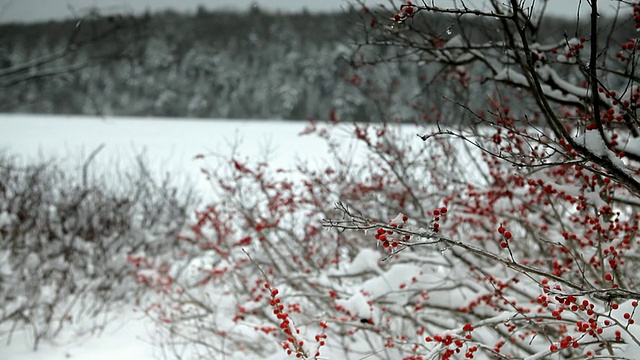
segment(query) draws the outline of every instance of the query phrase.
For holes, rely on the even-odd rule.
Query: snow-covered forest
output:
[[[172,116],[171,120],[2,116],[5,152],[0,159],[0,343],[19,359],[29,359],[13,345],[18,337],[38,356],[68,343],[69,334],[98,334],[134,312],[150,324],[151,350],[144,357],[187,359],[598,359],[637,359],[640,349],[638,303],[640,299],[640,152],[639,1],[576,2],[576,12],[561,20],[547,16],[547,1],[489,0],[479,5],[437,6],[429,2],[392,1],[378,7],[356,0],[351,11],[341,14],[267,14],[257,9],[244,15],[199,12],[191,17],[168,12],[155,17],[89,17],[80,21],[25,26],[7,25],[3,34],[2,111]],[[104,165],[104,156],[145,138],[144,152],[115,171]],[[35,145],[51,144],[83,155],[73,164],[63,157],[32,161]],[[177,116],[306,120],[302,122],[255,122],[234,129],[229,121],[181,120]],[[175,167],[165,151],[185,145],[194,153],[179,158],[188,168]],[[600,16],[603,5],[617,10],[615,16]],[[82,152],[68,144],[85,143]],[[255,136],[268,134],[262,146]]]
[[[431,89],[443,87],[433,83],[433,74],[441,69],[434,64],[417,66],[396,61],[368,68],[353,68],[353,63],[358,60],[357,47],[365,41],[359,9],[355,8],[350,12],[326,14],[282,14],[263,12],[257,8],[251,13],[208,12],[204,9],[193,15],[170,12],[139,17],[88,17],[83,19],[37,24],[9,24],[0,26],[0,86],[0,112],[99,115],[305,120],[327,118],[331,110],[348,114],[362,121],[381,121],[370,100],[385,101],[385,107],[397,105],[396,113],[406,122],[414,115],[403,110],[408,103],[438,102]],[[474,28],[473,36],[487,40],[500,38],[489,25],[470,17],[456,17],[450,14],[431,13],[425,16],[431,25],[442,30],[445,39],[448,28],[455,34],[461,26]],[[572,18],[545,18],[539,35],[551,42],[562,41],[564,33],[573,34],[577,24]],[[614,41],[621,42],[634,35],[633,28],[622,28],[610,35]],[[393,49],[389,47],[376,47],[377,56],[392,57]],[[15,66],[30,64],[27,70],[15,71]]]

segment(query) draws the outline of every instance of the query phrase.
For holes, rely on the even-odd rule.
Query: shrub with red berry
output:
[[[326,138],[335,157],[334,165],[316,169],[303,164],[292,170],[272,169],[268,164],[233,158],[209,174],[222,195],[221,200],[200,211],[191,232],[181,237],[199,249],[169,272],[177,275],[162,311],[172,310],[172,332],[195,340],[193,346],[237,356],[266,356],[281,348],[285,354],[302,358],[449,359],[634,358],[640,351],[640,329],[637,324],[639,257],[638,223],[640,219],[640,127],[635,108],[640,97],[635,70],[635,40],[623,41],[624,61],[614,61],[613,34],[626,29],[632,21],[616,21],[614,31],[600,33],[597,3],[591,1],[591,27],[576,36],[555,39],[539,37],[538,3],[530,10],[513,1],[490,1],[491,8],[436,8],[425,3],[404,2],[392,11],[366,12],[377,21],[366,21],[369,45],[393,47],[381,60],[436,65],[441,69],[424,77],[455,80],[436,97],[425,97],[425,104],[411,105],[416,121],[412,124],[348,122],[332,113],[327,124],[313,123],[302,133]],[[429,13],[455,14],[456,33],[430,28]],[[363,150],[353,162],[346,150],[345,132]],[[376,59],[361,51],[355,66],[372,66]],[[475,126],[453,127],[457,116],[466,116]],[[474,32],[478,25],[499,30],[483,36]],[[452,102],[463,110],[458,112],[439,111]],[[382,110],[383,118],[394,119],[396,114]]]

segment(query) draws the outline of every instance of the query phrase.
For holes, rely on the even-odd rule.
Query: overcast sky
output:
[[[347,6],[350,0],[0,0],[0,22],[28,22],[75,17],[87,12],[92,8],[98,8],[103,13],[119,12],[134,13],[139,13],[149,9],[153,11],[171,8],[182,11],[194,11],[200,4],[210,9],[230,9],[247,10],[253,2],[263,9],[285,11],[300,11],[305,8],[310,11],[324,11],[339,10]],[[581,2],[584,9],[588,7],[587,0],[547,0],[553,13],[575,15],[577,4]],[[612,13],[610,11],[619,0],[602,0],[599,2],[603,13]],[[455,0],[435,0],[440,6],[449,6],[455,3]],[[482,7],[483,0],[467,0],[466,2]],[[380,0],[366,0],[369,5],[386,1]],[[393,2],[401,5],[402,1],[398,0]],[[539,3],[544,0],[537,0]]]

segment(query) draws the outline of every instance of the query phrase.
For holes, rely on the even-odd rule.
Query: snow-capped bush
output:
[[[161,259],[180,248],[176,234],[182,230],[194,203],[188,192],[177,192],[169,181],[157,182],[151,178],[142,166],[134,170],[113,173],[107,178],[102,174],[89,172],[88,162],[84,167],[82,176],[62,169],[57,161],[23,165],[9,156],[0,156],[0,325],[6,330],[25,325],[31,329],[35,347],[40,340],[54,336],[65,326],[85,317],[95,318],[116,304],[136,301],[140,295],[128,256],[135,253],[143,253]]]

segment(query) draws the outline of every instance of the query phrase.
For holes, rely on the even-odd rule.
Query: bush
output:
[[[95,152],[77,173],[70,172],[56,160],[24,165],[8,155],[0,156],[0,291],[0,321],[8,341],[14,329],[24,326],[30,328],[36,348],[40,341],[54,337],[66,326],[85,319],[95,319],[96,328],[104,324],[97,318],[117,306],[136,301],[143,295],[136,285],[129,260],[133,256],[144,254],[160,258],[180,249],[175,235],[183,228],[195,203],[189,191],[178,192],[169,179],[159,182],[150,177],[142,161],[133,169],[105,175],[92,170],[89,166]]]

